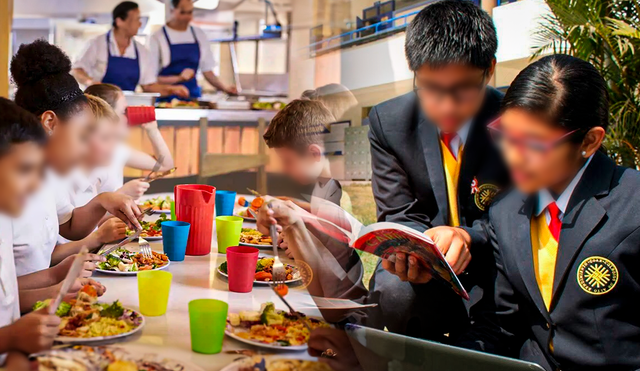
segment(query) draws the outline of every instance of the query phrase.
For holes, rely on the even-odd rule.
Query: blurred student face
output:
[[[118,123],[112,122],[106,119],[102,119],[97,122],[96,128],[90,137],[89,142],[90,151],[86,163],[90,168],[105,166],[109,165],[113,156],[113,152],[117,142],[119,141],[118,136]]]
[[[77,166],[87,157],[90,151],[89,146],[90,137],[95,129],[95,119],[87,104],[81,109],[74,113],[68,118],[64,120],[57,116],[51,111],[45,112],[41,117],[41,121],[46,131],[51,133],[46,148],[45,157],[47,164],[53,168],[59,175],[64,175]]]
[[[298,183],[304,185],[312,184],[316,182],[322,170],[322,162],[323,156],[321,147],[315,144],[309,146],[306,151],[297,151],[293,149],[285,147],[279,148],[274,148],[280,160],[283,172],[288,176]]]
[[[41,182],[44,159],[44,152],[42,147],[35,143],[31,142],[26,142],[12,145],[8,152],[0,157],[0,212],[8,215],[12,217],[19,217],[29,196],[39,188]]]
[[[521,109],[507,109],[500,119],[501,138],[498,142],[510,171],[515,186],[524,193],[531,194],[546,188],[552,190],[560,185],[566,186],[573,178],[583,164],[585,159],[581,152],[586,149],[590,155],[597,150],[601,141],[594,144],[591,130],[582,143],[575,143],[570,141],[571,135],[566,136],[567,130],[551,125],[538,116]],[[593,128],[596,130],[604,132],[601,128]],[[560,187],[559,192],[564,188]]]
[[[176,21],[179,25],[187,25],[191,22],[193,18],[193,14],[194,6],[192,0],[182,0],[178,5],[172,12],[172,19]]]
[[[141,14],[139,9],[133,9],[128,12],[125,20],[119,19],[118,17],[116,21],[117,27],[123,31],[130,37],[137,35],[138,31],[142,25],[141,20]]]
[[[120,93],[115,105],[114,109],[120,119],[117,128],[116,132],[117,136],[120,140],[125,140],[129,133],[128,126],[128,119],[126,115],[126,109],[128,105],[126,98],[123,93]]]
[[[460,64],[451,64],[435,68],[425,65],[415,72],[414,87],[423,111],[430,120],[444,132],[451,133],[458,131],[463,125],[478,113],[483,103],[486,86],[493,74],[493,66],[486,71],[472,66]]]

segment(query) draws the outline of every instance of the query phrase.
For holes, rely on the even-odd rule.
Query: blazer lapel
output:
[[[447,194],[447,189],[441,151],[439,136],[436,127],[430,122],[426,118],[421,112],[418,112],[419,118],[418,130],[421,140],[423,148],[423,152],[427,166],[428,174],[432,189],[438,204],[439,209],[443,218],[441,222],[444,226],[448,223],[449,217],[449,208]]]
[[[606,215],[606,211],[597,198],[608,194],[615,169],[615,164],[602,153],[597,153],[584,173],[570,200],[566,214],[563,219],[555,270],[552,302],[551,308],[554,304],[557,297],[556,293],[566,279],[570,268],[573,264],[586,239],[590,236]]]
[[[482,116],[479,117],[473,121],[465,144],[462,158],[460,172],[458,179],[458,189],[457,193],[459,206],[461,204],[460,200],[468,197],[471,191],[471,184],[475,176],[478,175],[479,168],[484,160],[484,155],[491,144],[488,139],[488,134],[485,133],[486,129],[486,119]],[[460,213],[460,221],[461,225],[466,225],[465,213]]]
[[[515,239],[514,244],[520,248],[520,257],[517,261],[519,269],[521,273],[522,279],[533,302],[545,318],[549,319],[549,315],[547,310],[538,285],[534,269],[533,258],[533,253],[531,239],[531,220],[536,200],[536,197],[528,197],[525,201],[523,206],[511,221],[514,232],[513,237]]]

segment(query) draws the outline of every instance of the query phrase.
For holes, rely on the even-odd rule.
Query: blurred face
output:
[[[89,151],[89,142],[92,134],[95,129],[95,120],[93,114],[86,104],[81,110],[74,113],[67,120],[63,121],[51,111],[47,111],[42,115],[41,120],[46,132],[50,134],[45,153],[47,164],[53,168],[59,175],[64,175],[77,166],[88,156]]]
[[[193,13],[194,7],[192,0],[181,0],[177,7],[172,11],[172,19],[178,24],[184,26],[188,25],[192,21],[193,17]]]
[[[274,149],[280,160],[284,173],[298,183],[304,185],[315,183],[323,170],[323,165],[322,161],[323,157],[321,147],[315,144],[310,146],[304,153],[285,147]]]
[[[123,31],[127,36],[132,37],[137,35],[138,31],[142,25],[141,20],[141,14],[139,9],[133,9],[128,12],[125,20],[118,18],[116,20],[117,28]]]
[[[501,149],[516,187],[525,193],[531,194],[546,188],[552,190],[559,185],[567,185],[583,165],[584,159],[581,154],[583,145],[570,142],[572,134],[561,128],[555,127],[529,112],[519,109],[509,109],[501,116],[499,128],[501,132],[497,137],[494,132],[494,138]]]
[[[91,168],[106,166],[110,164],[115,146],[119,142],[118,131],[118,123],[109,121],[110,120],[102,119],[97,122],[96,128],[92,134],[90,135],[89,144],[90,151],[86,159],[86,165]]]
[[[128,135],[129,130],[128,129],[128,119],[126,115],[126,109],[128,105],[125,95],[121,93],[115,105],[114,109],[120,119],[119,123],[118,123],[116,132],[117,136],[120,140],[124,140]]]
[[[44,152],[42,147],[32,142],[13,144],[8,152],[0,157],[0,212],[4,213],[12,217],[19,217],[29,196],[39,188],[42,178],[42,174],[44,159]]]
[[[483,102],[486,85],[493,75],[493,66],[488,70],[479,69],[471,66],[459,64],[451,64],[437,68],[432,68],[426,65],[415,72],[414,89],[418,97],[422,110],[430,120],[444,132],[451,133],[458,131],[464,124],[478,113]]]

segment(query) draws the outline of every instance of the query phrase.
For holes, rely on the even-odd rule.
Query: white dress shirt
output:
[[[92,80],[101,81],[106,74],[108,58],[106,34],[103,34],[89,41],[84,51],[78,59],[74,62],[73,68],[81,68],[90,76]],[[138,51],[140,74],[139,85],[147,85],[157,82],[157,74],[149,54],[149,52],[145,46],[137,42],[133,39],[122,55],[120,52],[118,46],[114,38],[112,30],[109,40],[110,55],[134,59],[136,58],[136,46]]]
[[[94,170],[92,175],[97,187],[97,193],[110,192],[115,192],[123,186],[124,176],[124,169],[131,155],[132,150],[128,145],[121,143],[115,149],[113,158],[109,166]]]
[[[469,120],[463,125],[461,129],[456,132],[456,136],[451,140],[450,144],[451,150],[456,157],[459,152],[460,147],[465,145],[468,135],[472,122],[472,120]],[[441,130],[438,128],[438,134],[441,135]]]
[[[200,52],[200,57],[199,70],[203,72],[208,72],[214,70],[215,63],[209,40],[204,32],[201,28],[195,26],[191,26],[185,31],[178,31],[165,26],[169,38],[172,44],[191,44],[195,42],[190,27],[193,27],[197,39],[199,44]],[[171,53],[164,33],[162,28],[152,34],[150,42],[150,55],[155,67],[156,74],[169,65],[171,61]]]
[[[38,192],[30,197],[21,216],[13,221],[13,248],[16,272],[18,276],[24,275],[49,268],[51,263],[51,256],[57,242],[60,225],[67,223],[71,218],[74,208],[69,199],[69,182],[57,176],[51,171],[47,171],[44,183]]]
[[[560,211],[559,218],[561,222],[567,210],[568,205],[572,195],[576,187],[593,157],[592,155],[586,162],[567,187],[557,199],[546,189],[539,192],[538,197],[538,202],[535,215],[538,216],[544,211],[547,224],[549,224],[551,220],[551,216],[547,208],[550,204],[555,202]]]
[[[4,215],[0,215],[0,327],[8,326],[20,318],[19,295],[17,278],[12,247],[13,243],[12,238],[13,233],[12,228],[12,220]],[[0,354],[0,366],[4,365],[6,358],[6,354]]]

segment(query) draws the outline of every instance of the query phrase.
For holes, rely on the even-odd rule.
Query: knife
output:
[[[139,237],[142,231],[143,230],[138,230],[132,235],[126,238],[117,244],[101,252],[100,255],[107,257],[109,254],[117,249],[124,246],[135,239]]]
[[[86,247],[82,247],[81,251],[76,256],[62,284],[61,288],[56,297],[50,304],[48,310],[49,314],[52,315],[56,312],[64,297],[68,292],[71,287],[75,281],[80,275],[80,273],[84,265],[85,258],[87,254],[87,250]]]

